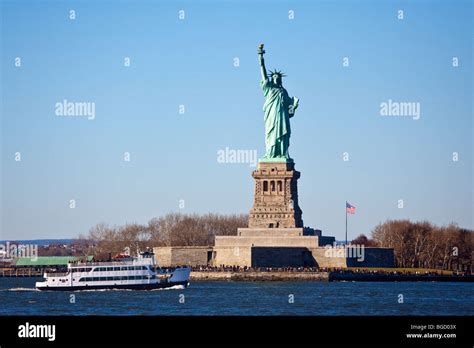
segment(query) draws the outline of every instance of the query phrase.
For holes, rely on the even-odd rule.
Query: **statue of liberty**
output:
[[[288,150],[291,131],[290,126],[290,118],[294,116],[294,112],[298,106],[298,98],[294,97],[289,97],[288,93],[282,85],[282,79],[285,75],[281,72],[276,70],[270,71],[267,75],[263,56],[265,52],[263,49],[264,45],[260,44],[258,52],[261,70],[261,80],[260,84],[265,98],[265,102],[263,108],[264,113],[266,153],[261,161],[265,162],[278,161],[291,161]]]

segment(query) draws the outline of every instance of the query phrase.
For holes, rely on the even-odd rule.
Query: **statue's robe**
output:
[[[293,116],[293,113],[290,114],[290,106],[293,111],[296,109],[297,103],[295,98],[290,98],[285,88],[276,85],[269,79],[260,82],[265,98],[265,102],[263,107],[266,137],[265,136],[266,148],[266,153],[264,158],[275,158],[282,157],[289,158],[288,150],[291,131],[289,118]]]

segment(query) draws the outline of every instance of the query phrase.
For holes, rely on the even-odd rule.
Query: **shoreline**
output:
[[[195,271],[190,272],[190,282],[223,281],[242,281],[246,282],[259,281],[312,281],[335,282],[339,281],[356,282],[442,282],[474,282],[474,275],[459,275],[400,273],[368,272],[338,271],[292,271],[284,270],[260,271],[256,270],[248,271],[225,271],[221,270],[205,271]],[[0,278],[42,278],[42,273],[38,272],[12,272],[6,273],[0,272]]]
[[[235,271],[191,271],[190,281],[285,281],[321,281],[332,282],[336,281],[361,282],[398,282],[403,281],[430,282],[434,281],[439,282],[474,282],[474,276],[435,275],[431,274],[395,274],[373,273],[330,272],[306,272],[284,271]]]

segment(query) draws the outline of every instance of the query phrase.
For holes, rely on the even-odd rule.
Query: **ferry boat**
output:
[[[149,290],[163,288],[168,288],[176,286],[185,287],[189,286],[190,267],[181,267],[170,269],[162,269],[156,266],[154,255],[152,252],[147,251],[139,253],[137,257],[129,257],[120,261],[90,263],[92,262],[72,263],[68,264],[67,272],[60,273],[56,272],[52,273],[44,273],[45,281],[40,282],[36,282],[36,288],[40,290],[53,290],[68,291],[85,290],[118,289]]]

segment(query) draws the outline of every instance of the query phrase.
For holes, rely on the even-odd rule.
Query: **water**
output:
[[[474,315],[474,285],[470,283],[412,282],[387,283],[383,282],[201,282],[193,282],[188,289],[143,291],[112,290],[65,292],[41,292],[34,289],[34,284],[37,278],[0,278],[0,315],[332,315]],[[70,303],[70,295],[74,293],[76,303]],[[294,295],[294,303],[289,303],[290,295]],[[402,293],[404,303],[397,303]],[[178,302],[182,293],[185,303]]]

